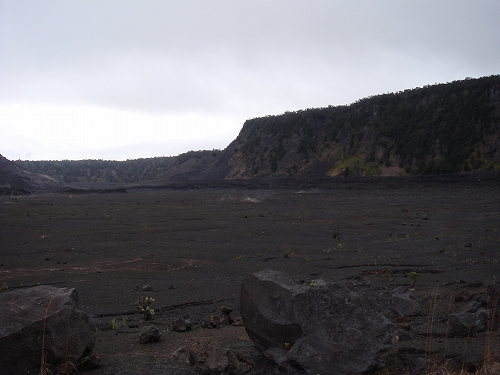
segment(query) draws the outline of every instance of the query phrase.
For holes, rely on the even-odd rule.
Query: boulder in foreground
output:
[[[46,366],[55,373],[59,366],[70,367],[75,367],[91,358],[95,342],[94,333],[90,325],[86,314],[76,309],[78,295],[75,289],[57,288],[45,285],[36,287],[0,293],[0,352],[4,354],[0,355],[0,374],[12,374],[31,373],[40,367],[42,359]]]
[[[241,295],[241,314],[248,334],[256,346],[279,365],[286,368],[299,368],[309,373],[346,374],[363,372],[382,365],[385,353],[394,338],[395,326],[386,318],[390,315],[388,303],[373,293],[362,279],[331,283],[319,281],[301,284],[283,272],[269,269],[245,277],[242,284]]]

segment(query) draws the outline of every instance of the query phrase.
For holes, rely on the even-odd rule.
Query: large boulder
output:
[[[76,366],[90,357],[95,343],[95,337],[86,314],[76,309],[78,295],[75,289],[57,288],[46,285],[0,293],[0,359],[0,374],[19,374],[32,372],[41,366],[42,362],[55,373],[59,366],[71,367]]]
[[[283,367],[290,368],[298,367],[309,373],[335,374],[339,375],[360,372],[383,365],[384,354],[394,338],[396,328],[386,317],[390,315],[387,297],[383,299],[373,292],[362,279],[354,279],[350,281],[328,283],[318,280],[309,284],[301,284],[283,272],[269,269],[245,277],[242,284],[241,295],[241,313],[247,333],[254,343],[267,356]]]
[[[450,314],[448,324],[448,335],[451,337],[470,337],[475,335],[476,333],[485,331],[487,329],[488,319],[488,311],[478,302],[470,302],[460,311],[456,313]]]

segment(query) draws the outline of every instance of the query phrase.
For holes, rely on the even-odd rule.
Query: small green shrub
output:
[[[156,312],[150,306],[155,299],[151,297],[149,297],[141,296],[141,299],[135,302],[136,309],[139,313],[143,315],[144,320],[150,320],[154,314]]]
[[[412,282],[412,285],[415,286],[418,278],[418,276],[417,272],[413,271],[409,273],[409,276]]]

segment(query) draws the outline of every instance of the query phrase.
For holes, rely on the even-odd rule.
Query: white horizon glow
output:
[[[203,149],[203,145],[210,144],[214,145],[210,149],[223,149],[237,136],[231,130],[238,120],[210,115],[187,114],[171,115],[157,115],[105,108],[68,105],[48,105],[14,104],[0,106],[0,123],[4,125],[0,142],[2,155],[12,160],[62,160],[58,155],[68,155],[62,159],[73,160],[92,159],[121,160],[163,156],[174,156],[187,151]],[[23,142],[23,149],[20,153],[17,144],[7,144],[6,139],[17,139]],[[87,157],[90,153],[93,157]]]

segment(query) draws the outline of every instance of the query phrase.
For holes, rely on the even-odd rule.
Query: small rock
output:
[[[195,364],[195,357],[192,351],[187,347],[182,347],[178,349],[172,354],[172,357],[175,362],[182,363],[187,365],[192,366]]]
[[[149,285],[145,285],[142,287],[142,291],[151,291],[152,289],[153,288]]]
[[[208,357],[205,363],[205,372],[211,375],[225,375],[241,373],[240,368],[241,364],[236,355],[229,349],[218,346],[213,345],[208,347],[207,352]]]
[[[403,288],[396,288],[392,293],[392,303],[394,307],[401,315],[406,316],[410,316],[418,314],[420,310],[420,306],[418,302],[410,298],[410,290]]]
[[[232,325],[235,326],[244,326],[244,325],[243,321],[241,317],[236,317],[233,322]]]
[[[159,340],[161,336],[161,332],[160,331],[157,327],[153,325],[148,325],[150,326],[145,326],[141,331],[139,335],[140,343],[145,344],[147,343],[151,343],[155,342]]]
[[[100,363],[100,359],[97,355],[93,354],[90,354],[92,355],[86,357],[85,360],[81,361],[78,367],[79,370],[86,371],[94,369],[98,367]]]
[[[458,303],[461,302],[467,301],[469,298],[469,296],[464,293],[462,293],[452,296],[453,300]]]
[[[210,329],[218,328],[218,323],[214,320],[212,321],[202,321],[200,324],[200,326],[201,328]]]
[[[191,329],[191,322],[188,320],[180,318],[177,318],[179,319],[174,320],[172,324],[173,331],[179,332],[183,332],[187,331]]]
[[[229,314],[224,314],[220,316],[218,320],[219,324],[224,325],[231,325],[233,322],[233,320]]]

